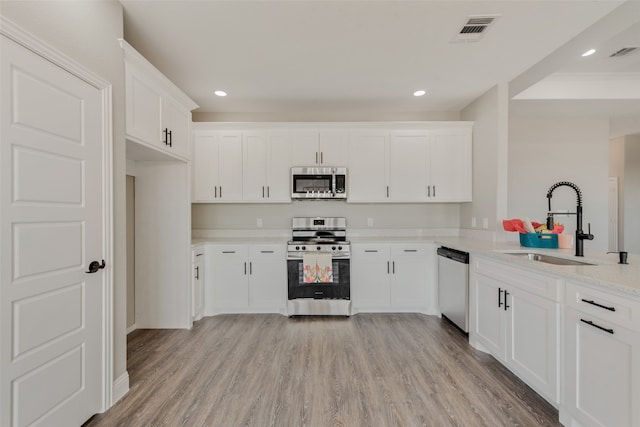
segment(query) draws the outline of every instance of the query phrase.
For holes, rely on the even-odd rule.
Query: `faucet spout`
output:
[[[553,193],[558,187],[567,186],[575,190],[577,197],[576,219],[575,248],[576,246],[575,256],[584,256],[584,240],[593,240],[594,238],[590,231],[590,224],[588,225],[589,230],[585,234],[582,228],[582,192],[576,184],[566,181],[561,181],[551,186],[548,191],[546,196],[548,200],[548,204],[547,227],[549,230],[553,230],[553,214],[551,207],[551,200]]]

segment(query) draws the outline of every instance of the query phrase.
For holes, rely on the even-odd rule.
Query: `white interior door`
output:
[[[0,426],[78,426],[102,408],[102,294],[106,281],[103,269],[94,274],[85,273],[90,262],[104,259],[103,230],[103,117],[102,91],[1,35],[1,83],[2,87],[0,163],[0,241],[1,283],[0,287],[1,387]]]

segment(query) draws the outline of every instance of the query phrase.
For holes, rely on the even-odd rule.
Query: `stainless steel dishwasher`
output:
[[[466,333],[468,333],[468,326],[469,322],[468,317],[469,285],[469,254],[461,251],[444,247],[437,248],[438,260],[438,277],[439,307],[442,315],[451,321]]]

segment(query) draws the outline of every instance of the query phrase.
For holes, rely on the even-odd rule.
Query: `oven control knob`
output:
[[[319,246],[317,246],[317,250],[320,251],[321,249],[321,247]]]
[[[335,251],[336,249],[335,245],[334,247],[333,245],[332,250]]]
[[[306,250],[306,246],[302,246],[302,249],[303,251]]]
[[[295,247],[296,250],[300,250],[300,247],[298,246]]]
[[[338,250],[342,250],[342,246],[338,246]]]

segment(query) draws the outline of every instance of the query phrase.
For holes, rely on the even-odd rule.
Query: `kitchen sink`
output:
[[[591,263],[570,259],[552,256],[550,255],[536,253],[516,252],[505,252],[506,254],[519,257],[523,259],[551,264],[558,265],[596,265]]]

